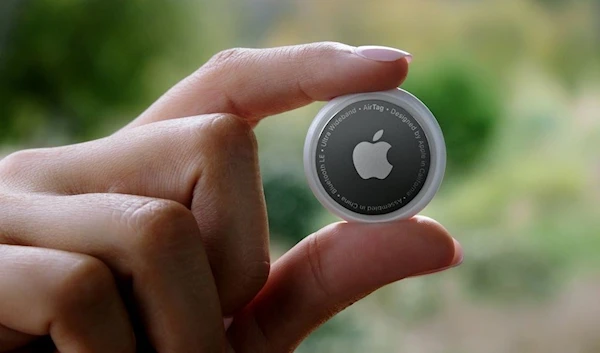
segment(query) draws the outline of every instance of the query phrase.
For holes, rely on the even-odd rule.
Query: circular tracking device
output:
[[[348,221],[371,222],[381,222],[409,218],[421,211],[431,200],[441,185],[446,166],[446,150],[443,135],[438,123],[428,108],[413,95],[401,89],[387,91],[347,95],[333,99],[320,110],[309,129],[304,148],[304,167],[308,182],[317,199],[331,212]]]

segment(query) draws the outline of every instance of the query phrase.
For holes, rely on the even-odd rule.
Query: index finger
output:
[[[264,117],[300,107],[318,100],[327,100],[345,94],[392,89],[398,86],[406,77],[411,56],[406,52],[397,49],[382,47],[354,47],[339,43],[325,42],[266,49],[251,49],[239,48],[226,50],[216,55],[198,70],[173,87],[127,127],[133,127],[157,121],[188,116],[216,113],[231,113],[245,118],[253,126]]]

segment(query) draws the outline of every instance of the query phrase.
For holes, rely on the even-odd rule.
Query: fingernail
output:
[[[447,266],[441,268],[423,272],[410,276],[408,277],[415,277],[432,274],[444,271],[461,265],[464,259],[464,255],[462,247],[459,242],[455,239],[453,239],[454,243],[454,256],[451,263]]]
[[[356,48],[355,51],[356,54],[364,58],[377,61],[388,62],[396,61],[402,58],[405,58],[407,62],[411,62],[412,58],[412,54],[402,50],[394,48],[382,46],[377,46],[369,45],[367,46],[361,46]]]
[[[227,317],[223,318],[224,328],[226,332],[231,325],[233,321],[233,318],[231,317]]]
[[[464,253],[461,245],[457,240],[453,238],[455,252],[452,263],[451,263],[450,267],[456,267],[463,263],[464,257]]]

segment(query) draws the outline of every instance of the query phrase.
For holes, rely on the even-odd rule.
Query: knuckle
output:
[[[101,261],[93,257],[82,255],[81,259],[78,259],[76,263],[70,267],[68,271],[61,279],[56,288],[55,294],[55,300],[58,304],[58,309],[59,313],[69,313],[78,310],[88,308],[104,300],[115,288],[114,280],[110,269]]]
[[[244,61],[242,60],[250,49],[240,48],[231,48],[219,52],[211,57],[208,61],[204,66],[205,69],[216,69],[225,67],[229,67],[231,65],[238,65],[239,61]]]
[[[317,55],[321,54],[321,56],[323,52],[335,52],[348,49],[350,47],[347,45],[339,42],[329,41],[315,43],[306,48],[306,50]]]
[[[305,69],[313,68],[318,67],[319,62],[323,59],[324,56],[341,52],[348,52],[352,50],[348,45],[337,42],[326,41],[328,42],[320,42],[304,45],[299,47],[297,53],[293,53],[303,58],[302,62]]]
[[[237,311],[252,301],[265,285],[269,276],[270,267],[269,260],[257,261],[247,261],[224,268],[220,268],[218,262],[213,269],[215,276],[216,284],[220,295],[223,312],[229,314]]]
[[[210,155],[219,154],[234,155],[241,154],[245,157],[249,155],[253,155],[257,150],[257,143],[255,135],[251,127],[245,119],[232,114],[214,114],[207,119],[208,123],[204,124],[198,124],[193,127],[195,134],[195,139],[200,144],[199,148],[205,151],[209,149]]]
[[[253,262],[246,264],[245,269],[241,272],[239,282],[243,288],[246,288],[253,298],[262,288],[266,283],[269,276],[270,270],[270,264],[268,260],[264,261],[259,261]]]
[[[247,145],[254,145],[256,141],[254,133],[251,127],[245,119],[232,114],[220,114],[211,120],[211,129],[219,139],[224,140],[229,143],[235,142],[234,146],[237,145],[246,145],[242,147],[248,147]]]
[[[17,177],[27,170],[32,168],[38,164],[43,158],[44,154],[41,149],[27,149],[12,153],[0,161],[0,173],[4,178]]]
[[[191,211],[181,204],[177,202],[168,200],[151,200],[132,206],[125,214],[127,221],[134,232],[131,246],[136,249],[140,255],[153,254],[164,251],[169,248],[175,243],[180,242],[183,236],[193,233],[194,229],[197,228],[195,219]]]

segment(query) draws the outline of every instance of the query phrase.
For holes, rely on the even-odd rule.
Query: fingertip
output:
[[[454,248],[454,256],[452,261],[450,265],[454,267],[458,266],[462,264],[464,260],[464,252],[462,246],[457,240],[453,238]]]
[[[356,93],[387,90],[396,88],[404,82],[408,74],[409,66],[408,56],[394,61],[372,61],[361,59],[362,67],[352,74],[356,83],[356,88],[351,93]]]
[[[448,230],[440,223],[434,219],[423,215],[418,215],[411,218],[410,221],[413,221],[417,227],[418,233],[426,239],[427,239],[428,245],[432,252],[432,258],[437,258],[439,262],[436,267],[443,267],[454,262],[456,256],[462,256],[462,247],[452,236]]]
[[[464,253],[463,248],[459,241],[450,235],[447,229],[435,220],[426,216],[417,215],[409,220],[419,227],[421,232],[432,244],[428,245],[430,253],[430,259],[434,260],[435,266],[428,265],[429,269],[415,273],[408,277],[416,277],[441,272],[461,265],[464,260]]]
[[[327,42],[323,43],[314,43],[303,46],[306,61],[304,67],[310,68],[311,73],[304,75],[309,84],[305,85],[305,90],[314,100],[326,101],[342,95],[367,92],[382,91],[396,88],[405,80],[408,73],[409,63],[412,57],[411,53],[398,49],[373,45],[356,47],[334,42]]]
[[[417,226],[422,228],[429,233],[433,233],[438,234],[443,238],[448,239],[446,240],[451,241],[452,237],[447,229],[440,223],[436,220],[430,217],[422,215],[417,215],[407,220],[414,222]]]
[[[392,271],[391,282],[401,278],[413,276],[413,273],[430,273],[457,266],[462,262],[463,254],[461,245],[452,237],[447,229],[437,221],[429,217],[418,215],[408,219],[384,223],[366,223],[340,222],[332,224],[320,230],[317,235],[321,238],[321,243],[338,248],[350,248],[359,249],[368,257],[379,258],[380,263],[387,263],[386,268],[397,266],[397,271]]]
[[[432,218],[418,215],[409,219],[392,222],[380,223],[339,222],[328,225],[320,230],[314,235],[320,238],[319,242],[323,248],[331,248],[340,253],[354,253],[358,250],[366,258],[377,258],[379,264],[386,264],[380,268],[388,269],[394,267],[397,269],[382,277],[389,278],[390,282],[417,273],[428,272],[451,266],[458,266],[462,260],[463,254],[461,245],[453,238],[445,227]]]

